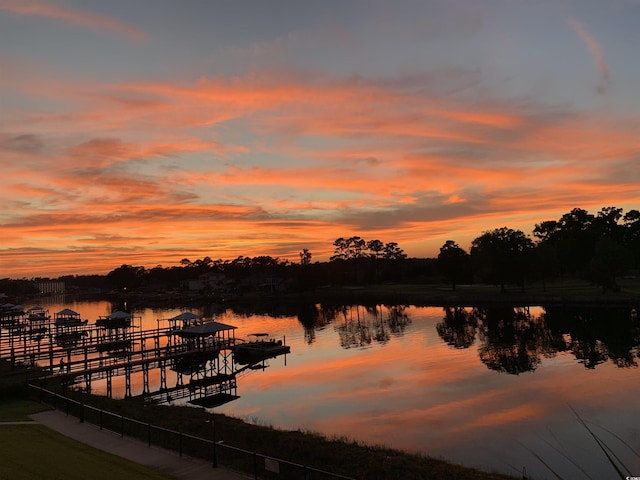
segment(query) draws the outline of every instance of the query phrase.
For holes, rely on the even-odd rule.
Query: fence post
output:
[[[217,444],[215,438],[215,434],[214,432],[213,447],[213,467],[216,468],[218,467],[217,448]]]
[[[255,452],[253,452],[254,462],[254,479],[257,480],[258,480],[258,474],[257,457],[257,453]]]
[[[210,419],[205,422],[207,423],[211,423],[211,431],[212,453],[212,467],[217,469],[218,465],[217,456],[216,433],[215,420],[212,414]]]

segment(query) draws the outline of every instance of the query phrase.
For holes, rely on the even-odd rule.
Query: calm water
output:
[[[534,478],[555,478],[534,456],[540,456],[565,478],[589,478],[580,471],[581,467],[593,478],[615,478],[615,472],[572,410],[576,410],[594,432],[624,461],[634,475],[640,475],[640,460],[623,442],[640,452],[640,378],[637,366],[640,334],[628,311],[548,310],[538,307],[519,313],[511,309],[479,310],[468,308],[452,311],[434,307],[368,308],[360,306],[329,308],[310,306],[268,314],[238,313],[231,310],[216,312],[214,319],[237,327],[236,336],[242,338],[253,332],[264,331],[285,340],[292,347],[289,356],[269,360],[269,367],[238,378],[238,399],[214,410],[280,428],[308,430],[440,457],[471,466],[517,474],[524,468]],[[106,301],[47,305],[51,314],[68,306],[93,322],[98,316],[110,314],[113,308]],[[143,328],[156,328],[158,318],[170,318],[181,310],[144,310],[135,313],[143,318]],[[143,388],[133,381],[134,396]]]

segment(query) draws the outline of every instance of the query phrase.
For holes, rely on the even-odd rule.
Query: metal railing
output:
[[[121,435],[135,438],[146,442],[149,447],[154,446],[174,451],[180,455],[210,460],[214,468],[220,465],[233,469],[253,474],[255,480],[281,479],[290,480],[356,480],[352,478],[236,447],[216,441],[215,432],[215,424],[212,420],[212,438],[206,439],[143,422],[91,406],[33,384],[29,384],[30,388],[38,391],[40,401],[79,419],[80,422],[88,422]]]

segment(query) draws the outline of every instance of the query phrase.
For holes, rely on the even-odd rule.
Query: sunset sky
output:
[[[535,223],[556,218],[578,206],[595,214],[603,207],[640,208],[640,0],[270,0],[215,1],[211,0],[0,0],[0,227],[0,278],[107,272],[123,264],[170,267],[188,259],[267,255],[299,261],[299,252],[306,247],[317,261],[329,259],[335,238],[353,236],[398,243],[410,257],[434,257],[448,238],[465,248],[484,230],[507,226],[530,234]]]

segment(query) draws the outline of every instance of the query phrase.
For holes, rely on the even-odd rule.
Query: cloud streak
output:
[[[124,36],[133,41],[141,41],[146,40],[147,36],[142,30],[123,22],[108,16],[66,7],[52,2],[42,0],[38,1],[32,0],[0,0],[0,10],[4,10],[18,15],[27,16],[36,16],[65,22],[98,31],[106,31],[115,35]]]
[[[600,74],[600,82],[597,88],[598,93],[602,94],[609,90],[611,82],[608,64],[602,46],[589,31],[586,26],[582,21],[575,19],[570,19],[568,22],[569,26],[575,31],[586,46],[593,59],[596,64]]]

